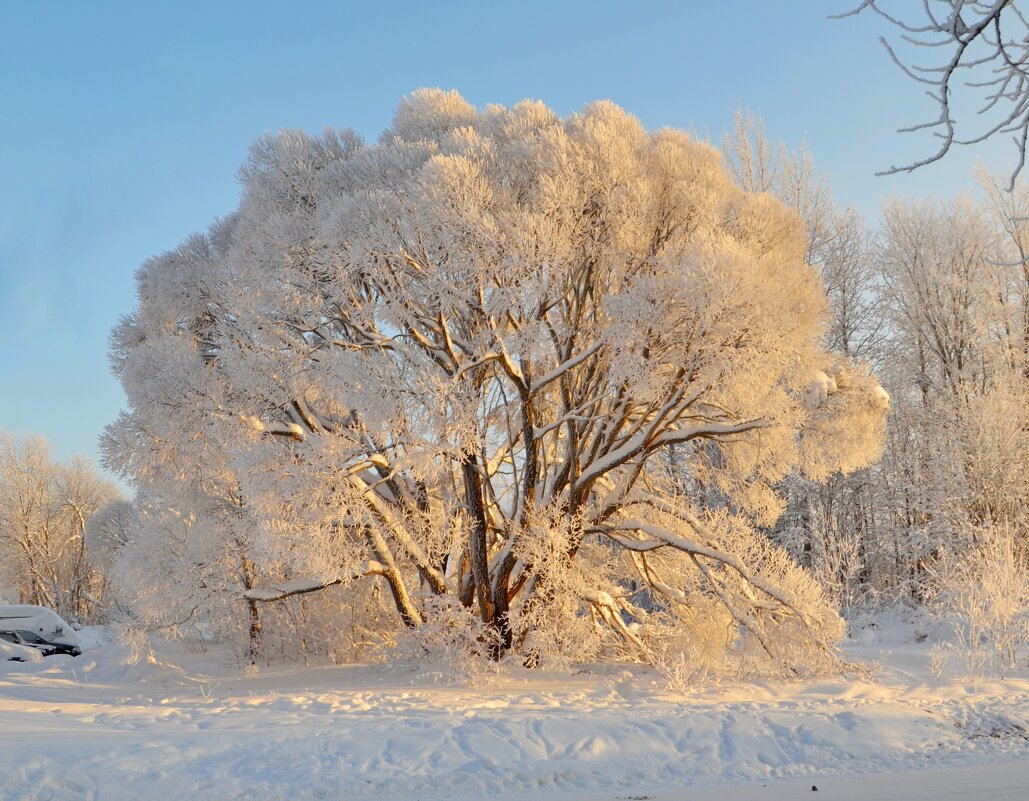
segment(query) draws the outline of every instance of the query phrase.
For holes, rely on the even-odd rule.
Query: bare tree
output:
[[[1014,1],[972,2],[965,0],[923,0],[920,13],[905,19],[886,10],[883,0],[864,0],[858,7],[838,17],[852,16],[867,10],[878,14],[899,30],[901,41],[912,48],[923,48],[929,57],[921,62],[908,50],[900,51],[884,37],[880,39],[892,59],[905,74],[925,87],[940,111],[936,118],[899,129],[903,132],[930,131],[942,141],[932,155],[903,166],[892,166],[881,174],[909,172],[943,158],[954,145],[978,144],[997,134],[1013,134],[1018,160],[1010,178],[1011,186],[1024,165],[1029,120],[1029,23]],[[976,131],[965,133],[967,126],[959,126],[953,103],[960,83],[979,105],[978,113],[984,124]]]

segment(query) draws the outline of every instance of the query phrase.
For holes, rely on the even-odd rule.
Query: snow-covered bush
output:
[[[971,542],[963,549],[945,551],[936,570],[940,609],[954,617],[957,648],[964,659],[968,678],[975,679],[991,668],[1002,676],[1016,665],[1019,654],[1029,643],[1029,559],[1024,542],[1009,525],[976,530]]]
[[[461,604],[456,597],[437,596],[427,600],[428,613],[424,624],[418,627],[408,627],[398,632],[392,646],[381,652],[382,658],[400,666],[417,671],[424,677],[440,683],[456,682],[464,685],[483,686],[497,676],[498,664],[488,656],[497,649],[497,633],[495,628],[486,625],[474,610]]]
[[[673,618],[663,629],[649,635],[647,641],[650,661],[672,689],[681,691],[697,684],[707,682],[726,674],[737,675],[740,667],[733,661],[733,651],[738,639],[738,629],[729,611],[713,597],[696,592],[689,605],[680,605],[674,609]]]
[[[928,650],[928,657],[930,673],[934,680],[939,681],[942,677],[950,655],[950,650],[945,643],[936,643]]]

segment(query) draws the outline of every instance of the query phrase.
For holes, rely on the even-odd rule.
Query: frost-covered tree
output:
[[[1016,542],[1029,543],[1029,416],[1029,374],[1026,370],[1027,283],[1018,218],[1025,191],[1003,192],[994,179],[983,175],[987,203],[964,198],[952,203],[898,201],[885,206],[878,257],[890,314],[888,368],[882,373],[893,397],[886,455],[876,470],[882,495],[875,583],[885,586],[911,589],[921,598],[931,567],[943,552],[978,554],[977,532],[1006,528]]]
[[[402,101],[391,127],[371,146],[349,132],[285,133],[258,140],[241,172],[243,197],[236,213],[140,268],[138,308],[113,333],[115,363],[131,407],[105,436],[106,460],[139,486],[204,523],[220,554],[251,564],[260,587],[235,577],[238,596],[259,604],[326,587],[355,588],[380,581],[402,625],[414,629],[478,620],[476,636],[495,658],[513,648],[533,659],[575,631],[580,648],[592,637],[643,656],[713,603],[723,610],[732,648],[750,643],[778,666],[795,666],[799,647],[824,653],[840,634],[838,619],[816,584],[754,528],[775,521],[784,506],[776,487],[795,468],[814,478],[864,467],[878,457],[887,396],[864,366],[824,347],[828,313],[823,283],[808,262],[805,222],[771,195],[743,190],[731,179],[717,150],[678,131],[646,132],[635,118],[605,101],[563,119],[536,101],[476,110],[455,93],[423,89]]]
[[[0,431],[0,588],[19,602],[47,606],[70,618],[94,618],[103,613],[102,593],[103,578],[87,553],[85,533],[91,515],[118,495],[117,488],[102,477],[90,463],[79,457],[63,462],[54,461],[48,443],[38,436],[19,439]]]

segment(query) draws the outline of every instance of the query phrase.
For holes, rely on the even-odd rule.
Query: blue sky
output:
[[[882,198],[891,194],[948,196],[972,187],[971,166],[978,156],[998,170],[1011,163],[1010,145],[1002,141],[959,153],[913,175],[876,179],[876,170],[926,154],[930,141],[897,135],[896,129],[933,113],[927,99],[893,67],[876,39],[888,30],[872,16],[833,22],[825,15],[847,9],[856,0],[724,0],[720,2],[443,2],[192,2],[0,1],[0,430],[45,435],[62,458],[78,451],[96,459],[96,438],[122,407],[123,397],[107,366],[107,333],[135,303],[133,273],[139,264],[234,208],[239,195],[235,175],[251,140],[268,129],[352,127],[371,140],[388,124],[398,99],[421,85],[454,88],[476,105],[538,97],[564,115],[595,99],[610,98],[641,118],[647,128],[675,125],[717,140],[741,104],[763,117],[769,134],[794,146],[806,141],[818,168],[831,174],[836,200],[874,218]]]

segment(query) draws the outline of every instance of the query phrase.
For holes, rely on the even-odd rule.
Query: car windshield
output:
[[[19,641],[16,635],[12,632],[0,632],[0,638],[8,642],[14,643],[18,643]]]
[[[46,644],[47,641],[30,631],[24,630],[18,630],[17,633],[24,641],[39,644]]]

